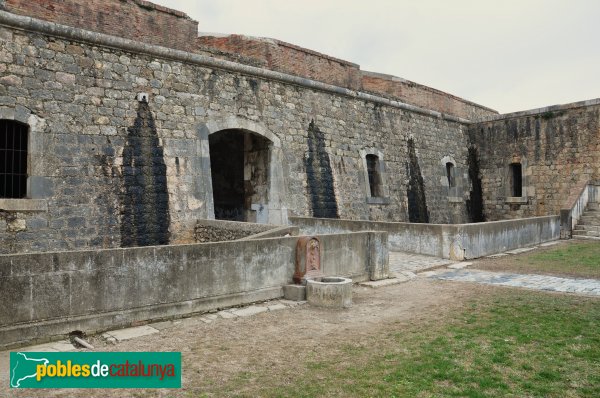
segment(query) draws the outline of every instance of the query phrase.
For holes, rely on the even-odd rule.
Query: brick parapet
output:
[[[497,111],[442,91],[417,83],[391,75],[384,74],[366,71],[361,71],[361,86],[362,90],[393,98],[422,107],[429,109],[434,109],[440,112],[455,115],[467,119],[476,121],[497,115]]]
[[[84,29],[118,36],[157,45],[165,46],[183,50],[191,50],[198,30],[198,22],[191,19],[185,13],[142,0],[90,0],[86,1],[68,0],[57,1],[47,0],[3,0],[4,10],[17,14]]]

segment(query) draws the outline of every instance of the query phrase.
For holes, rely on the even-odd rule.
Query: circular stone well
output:
[[[352,280],[347,278],[337,277],[321,277],[306,280],[306,297],[309,304],[320,307],[331,308],[348,308],[352,306]]]

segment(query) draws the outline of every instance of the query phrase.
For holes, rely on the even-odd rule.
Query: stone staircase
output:
[[[600,207],[598,202],[589,202],[584,213],[583,213],[573,231],[573,238],[580,239],[585,239],[600,240]]]

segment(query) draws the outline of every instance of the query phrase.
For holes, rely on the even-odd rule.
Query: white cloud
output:
[[[401,1],[307,0],[303,1],[249,0],[154,0],[154,2],[183,11],[198,21],[200,31],[243,34],[276,38],[360,64],[362,69],[395,75],[448,92],[505,112],[600,97],[600,53],[597,42],[600,32],[600,2],[593,0],[505,0]]]

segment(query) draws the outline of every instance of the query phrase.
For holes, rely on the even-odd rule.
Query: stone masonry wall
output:
[[[498,220],[511,218],[559,214],[560,209],[574,189],[580,187],[580,183],[600,179],[600,101],[594,100],[585,102],[534,110],[499,116],[491,120],[475,124],[469,127],[469,139],[477,148],[479,153],[484,197],[484,211],[488,220]],[[521,162],[523,169],[523,198],[516,202],[506,198],[512,195],[508,189],[510,176],[508,167],[513,162]]]
[[[190,19],[185,13],[167,8],[144,0],[88,0],[84,1],[72,0],[3,0],[6,10],[16,14],[29,16],[57,23],[86,29],[153,44],[184,50],[192,50],[198,29],[198,22]]]
[[[151,113],[166,170],[169,219],[169,243],[192,242],[195,219],[212,217],[209,163],[200,133],[202,126],[216,125],[253,130],[279,142],[281,176],[270,176],[282,181],[282,192],[269,192],[272,201],[276,195],[292,214],[311,215],[311,202],[308,196],[305,157],[308,151],[308,133],[311,122],[322,132],[332,171],[339,218],[402,221],[407,220],[407,140],[412,137],[423,178],[431,222],[465,221],[464,203],[448,203],[448,187],[443,184],[445,172],[441,159],[447,155],[456,159],[457,172],[466,170],[465,124],[424,113],[419,113],[367,100],[268,79],[140,53],[135,53],[4,27],[0,27],[0,118],[13,118],[22,113],[38,120],[31,144],[40,149],[40,156],[32,156],[31,165],[37,171],[31,189],[39,206],[8,209],[0,203],[0,252],[7,253],[99,247],[118,247],[123,240],[121,224],[124,214],[122,198],[125,188],[124,150],[128,136],[138,117],[138,93],[148,93],[147,111]],[[360,151],[368,146],[383,153],[389,192],[389,204],[368,204]]]
[[[478,120],[484,116],[498,113],[493,110],[438,90],[399,78],[360,70],[359,65],[275,39],[251,37],[237,34],[219,36],[206,34],[198,37],[198,22],[191,19],[184,13],[143,0],[60,0],[0,0],[0,8],[16,14],[28,16],[70,26],[167,47],[213,56],[311,79],[354,90],[363,90],[399,100],[406,103],[471,120]]]

